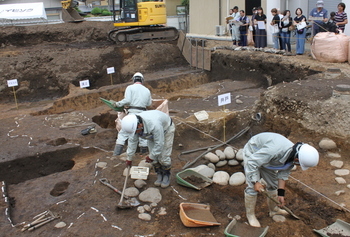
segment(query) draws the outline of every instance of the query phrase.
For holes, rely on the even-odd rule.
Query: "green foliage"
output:
[[[96,15],[100,15],[102,13],[102,9],[101,9],[97,7],[96,7],[91,10],[91,14]]]
[[[112,15],[112,11],[111,13],[108,9],[103,9],[101,15],[104,16],[111,16]]]
[[[189,0],[182,0],[181,4],[182,6],[186,6],[188,9],[189,5]]]

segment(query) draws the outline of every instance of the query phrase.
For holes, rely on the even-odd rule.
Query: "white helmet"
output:
[[[143,85],[144,79],[143,75],[139,72],[138,72],[134,74],[132,78],[132,79],[134,83],[138,81],[142,83]]]
[[[303,144],[300,148],[298,154],[299,162],[302,169],[302,170],[306,170],[310,167],[313,167],[317,165],[319,161],[319,154],[317,150],[313,147],[307,144]]]
[[[131,135],[135,134],[136,128],[137,130],[138,120],[135,114],[129,114],[122,119],[121,124],[122,130],[127,133]]]

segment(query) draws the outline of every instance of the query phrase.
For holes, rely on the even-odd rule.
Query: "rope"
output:
[[[290,175],[289,177],[290,177],[301,184],[315,192],[317,194],[323,197],[334,204],[349,212],[350,212],[350,210],[346,208],[340,204],[339,204],[333,200],[329,198],[323,194],[319,192],[311,187],[307,185],[301,181],[295,178]]]

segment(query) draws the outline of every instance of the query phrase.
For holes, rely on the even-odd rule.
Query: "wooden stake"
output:
[[[111,75],[110,73],[110,77],[111,85],[113,85],[112,73]]]
[[[18,111],[18,105],[15,91],[14,86],[11,88],[13,88],[13,92],[16,106],[16,107]]]

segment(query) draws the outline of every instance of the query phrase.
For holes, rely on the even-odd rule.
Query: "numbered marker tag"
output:
[[[221,106],[228,104],[232,103],[231,102],[231,93],[227,93],[225,94],[219,95],[218,98],[218,105]]]
[[[115,71],[114,67],[110,67],[108,68],[107,69],[107,74],[111,74],[116,72]]]
[[[18,86],[18,82],[17,79],[13,79],[11,80],[7,80],[8,87],[11,87]]]
[[[90,87],[89,80],[82,80],[84,81],[80,81],[80,88],[83,88]]]

